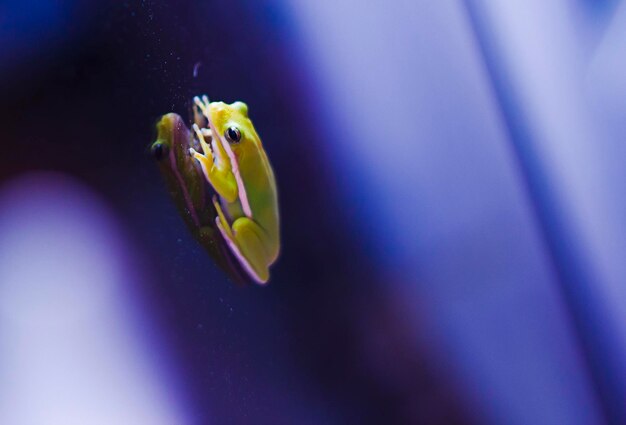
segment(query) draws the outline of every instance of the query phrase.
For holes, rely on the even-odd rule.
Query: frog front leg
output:
[[[235,202],[238,198],[238,189],[236,181],[231,169],[229,160],[218,152],[215,158],[213,154],[213,149],[206,141],[203,133],[195,123],[193,128],[202,147],[203,153],[197,152],[193,147],[188,150],[200,163],[204,176],[218,194],[228,202]]]
[[[247,273],[257,282],[263,284],[267,282],[269,278],[269,265],[271,262],[271,254],[268,248],[268,238],[266,233],[262,227],[253,220],[247,217],[237,218],[231,227],[224,215],[218,202],[214,200],[214,204],[218,214],[216,218],[216,224],[229,247]]]

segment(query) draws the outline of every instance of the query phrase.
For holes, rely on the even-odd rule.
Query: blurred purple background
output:
[[[626,244],[626,2],[616,0],[494,1],[310,1],[104,2],[11,0],[0,3],[0,111],[4,149],[0,158],[0,424],[19,424],[399,423],[406,424],[626,424]],[[186,229],[148,152],[158,118],[169,111],[188,116],[192,96],[205,93],[215,100],[245,101],[275,169],[280,193],[283,247],[268,288],[232,286]]]

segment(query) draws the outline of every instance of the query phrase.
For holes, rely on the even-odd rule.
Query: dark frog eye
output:
[[[152,155],[155,159],[160,160],[165,156],[167,155],[168,151],[168,146],[160,142],[157,142],[152,145],[151,150]]]
[[[232,127],[228,128],[225,132],[225,136],[229,143],[234,144],[239,143],[241,139],[241,134],[240,130],[236,127]]]

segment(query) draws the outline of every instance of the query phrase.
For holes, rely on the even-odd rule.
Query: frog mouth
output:
[[[248,218],[252,218],[253,216],[246,190],[239,168],[239,164],[237,158],[229,144],[224,138],[224,136],[218,132],[210,116],[209,109],[209,100],[207,96],[203,95],[201,100],[198,96],[194,97],[194,103],[201,108],[211,130],[212,138],[213,141],[217,140],[217,141],[222,147],[230,160],[232,172],[235,178],[238,189],[238,195],[241,206],[244,213]]]

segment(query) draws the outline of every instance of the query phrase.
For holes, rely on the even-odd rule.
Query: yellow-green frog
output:
[[[215,221],[217,213],[212,202],[211,196],[213,192],[203,174],[200,165],[189,153],[189,148],[194,145],[200,150],[199,143],[192,135],[179,115],[171,113],[162,116],[157,125],[158,137],[151,147],[151,152],[156,161],[168,187],[170,194],[189,229],[199,243],[203,246],[216,262],[228,275],[232,281],[238,284],[245,284],[251,280],[229,248],[217,227]],[[202,125],[206,121],[201,117],[196,117],[196,121]]]
[[[232,252],[252,279],[258,283],[265,284],[269,278],[269,268],[277,259],[280,249],[279,211],[275,178],[271,165],[258,135],[248,115],[248,106],[242,102],[235,102],[229,105],[222,102],[209,102],[207,96],[193,98],[198,110],[207,121],[209,128],[202,128],[194,123],[194,130],[202,148],[202,153],[190,147],[190,152],[200,163],[204,176],[216,193],[213,202],[218,215],[215,219],[217,226]]]

